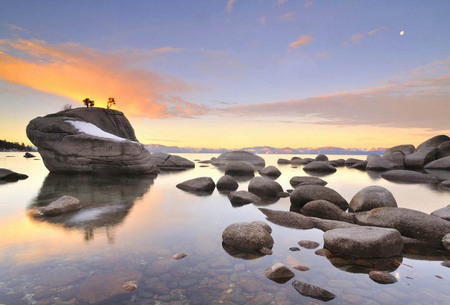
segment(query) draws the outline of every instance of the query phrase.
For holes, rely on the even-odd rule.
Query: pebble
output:
[[[172,256],[172,258],[176,260],[179,260],[187,256],[187,254],[183,253],[178,253]]]
[[[300,251],[300,248],[296,247],[290,247],[289,250],[292,251]]]
[[[394,276],[387,272],[381,271],[372,271],[370,272],[369,273],[369,277],[374,281],[381,284],[391,284],[397,282],[397,280]]]

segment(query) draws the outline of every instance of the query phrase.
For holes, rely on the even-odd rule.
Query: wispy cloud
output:
[[[448,119],[450,115],[450,102],[448,98],[450,94],[450,74],[428,78],[420,78],[398,83],[361,90],[344,92],[301,99],[232,107],[222,109],[224,115],[236,115],[242,117],[269,117],[275,120],[280,119],[290,119],[294,117],[297,121],[307,123],[351,126],[360,125],[412,128],[424,128],[438,130],[450,130]]]
[[[316,1],[317,0],[305,0],[304,2],[304,6],[306,7],[310,7],[314,5]]]
[[[298,47],[303,46],[309,44],[312,40],[313,39],[311,35],[304,35],[300,37],[295,41],[290,43],[289,45],[291,49],[300,48]]]
[[[385,30],[386,30],[389,28],[388,27],[383,27],[385,26],[376,28],[375,29],[365,33],[356,33],[351,36],[350,39],[354,44],[356,44],[362,41],[365,37],[373,35],[380,31]],[[348,42],[344,42],[344,44],[348,44]]]
[[[287,2],[289,1],[287,0],[277,0],[277,4],[280,5],[282,5],[286,3]]]
[[[13,31],[23,32],[27,32],[27,30],[19,26],[12,24],[7,24],[8,28]]]
[[[292,12],[289,12],[281,16],[281,19],[287,21],[291,21],[295,19],[296,12],[294,11],[290,11]]]
[[[331,57],[333,53],[330,51],[323,51],[325,52],[321,52],[316,55],[316,58],[321,59],[329,58]]]
[[[227,2],[226,9],[229,14],[232,11],[233,7],[234,4],[236,0],[228,0]]]
[[[114,96],[118,103],[117,107],[133,116],[160,117],[167,117],[174,116],[187,117],[206,112],[203,107],[183,100],[175,94],[191,91],[191,87],[186,83],[174,77],[137,67],[136,63],[148,61],[157,56],[168,53],[181,51],[170,47],[147,51],[137,51],[129,50],[103,53],[78,44],[70,43],[55,45],[48,44],[44,41],[34,40],[0,40],[0,46],[3,52],[0,52],[0,78],[5,81],[30,87],[42,91],[66,97],[79,102],[87,97],[96,100],[96,104],[100,106],[107,101],[108,97]]]

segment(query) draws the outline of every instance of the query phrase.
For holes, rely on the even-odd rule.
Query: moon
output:
[[[404,30],[400,31],[400,35],[402,36],[406,33],[403,31]]]

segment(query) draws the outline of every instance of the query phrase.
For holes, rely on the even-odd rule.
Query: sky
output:
[[[232,149],[254,146],[288,147],[292,148],[334,146],[349,148],[389,147],[400,144],[418,144],[437,134],[450,134],[450,1],[400,1],[250,0],[220,0],[188,1],[184,0],[120,1],[46,1],[0,0],[0,139],[30,144],[24,130],[31,119],[62,110],[67,105],[81,108],[83,98],[94,99],[96,107],[105,107],[109,97],[115,97],[116,105],[112,107],[125,113],[141,143],[187,147],[224,148]]]

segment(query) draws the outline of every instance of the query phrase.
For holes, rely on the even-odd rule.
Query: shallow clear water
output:
[[[234,208],[226,196],[216,190],[209,196],[199,196],[176,189],[176,184],[195,177],[208,176],[217,181],[224,173],[210,165],[180,172],[163,172],[156,177],[123,176],[103,177],[71,175],[50,175],[40,160],[22,158],[23,153],[1,152],[0,167],[29,175],[28,179],[0,185],[0,304],[155,304],[292,304],[325,303],[300,295],[291,285],[292,280],[300,280],[327,289],[338,296],[328,304],[450,304],[450,269],[439,264],[444,260],[449,260],[450,256],[442,251],[405,250],[403,256],[387,262],[387,268],[399,281],[391,285],[376,284],[367,276],[368,268],[349,266],[348,262],[331,261],[304,248],[297,252],[289,251],[290,247],[298,247],[299,240],[313,240],[323,245],[323,232],[317,229],[307,230],[290,229],[270,223],[274,240],[273,255],[243,258],[224,249],[221,242],[221,233],[230,223],[266,219],[254,204]],[[399,206],[415,209],[428,213],[450,204],[450,192],[439,191],[428,185],[393,183],[380,178],[378,174],[342,167],[335,173],[321,178],[348,200],[359,190],[370,185],[382,185],[392,192]],[[80,199],[84,208],[78,212],[64,216],[45,218],[33,216],[35,208],[48,203],[63,195],[71,195]],[[309,267],[310,271],[293,270],[296,276],[285,284],[276,284],[263,276],[264,270],[278,262],[291,266],[301,264]],[[291,155],[264,155],[267,165],[275,165],[284,173],[276,180],[286,189],[290,188],[289,181],[291,177],[306,175],[301,166],[277,165],[277,158],[291,159]],[[289,198],[282,198],[276,202],[265,207],[277,210],[290,210]],[[182,154],[190,160],[206,160],[218,155],[206,154]],[[129,281],[136,281],[137,289],[123,294],[122,285]],[[171,256],[177,253],[186,253],[187,257],[176,261]],[[248,180],[239,182],[239,189],[247,190]],[[350,156],[330,156],[337,159]]]

